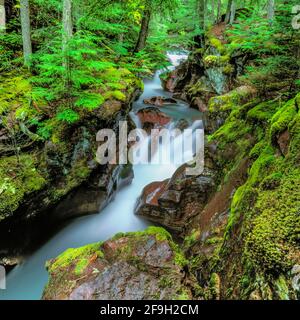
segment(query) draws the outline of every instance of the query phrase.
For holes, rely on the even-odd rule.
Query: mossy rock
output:
[[[255,98],[256,92],[252,87],[246,86],[242,86],[223,95],[214,97],[210,99],[209,104],[209,111],[213,113],[215,112],[218,113],[218,112],[231,111],[238,108],[251,99]]]
[[[295,99],[291,99],[293,100],[290,100],[281,107],[275,114],[272,118],[271,121],[270,135],[273,142],[277,140],[277,136],[281,133],[288,129],[288,128],[290,124],[297,114],[296,104],[295,103]]]
[[[19,156],[13,156],[0,159],[0,221],[12,215],[19,207],[25,197],[44,188],[47,183],[47,178],[42,176],[37,167],[38,161],[37,157],[35,155],[27,154],[23,154]]]
[[[256,121],[266,122],[269,123],[272,119],[273,116],[276,112],[279,107],[279,106],[278,102],[267,101],[257,105],[257,106],[251,109],[247,114],[247,118]]]
[[[183,284],[183,268],[186,263],[183,253],[173,241],[170,234],[162,228],[150,227],[144,231],[118,234],[110,240],[76,249],[70,249],[47,263],[47,268],[50,274],[50,280],[44,291],[44,299],[102,299],[106,297],[112,299],[167,299],[191,299],[191,290]]]

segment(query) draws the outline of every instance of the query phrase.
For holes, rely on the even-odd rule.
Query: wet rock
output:
[[[0,267],[1,265],[3,266],[8,270],[14,267],[19,264],[22,260],[22,257],[18,257],[14,256],[16,257],[8,257],[0,258]]]
[[[138,201],[135,209],[135,213],[153,222],[159,223],[164,226],[169,228],[177,232],[183,231],[189,220],[203,209],[207,203],[215,187],[215,171],[206,167],[201,175],[197,176],[186,176],[186,171],[187,165],[182,165],[175,173],[170,180],[167,180],[163,182],[155,182],[145,187]]]
[[[175,128],[180,130],[182,131],[188,128],[189,128],[190,124],[189,123],[186,119],[181,119],[177,121],[175,125]]]
[[[161,128],[165,126],[171,122],[171,118],[169,117],[164,113],[156,108],[152,107],[150,107],[138,111],[137,115],[141,123],[141,127],[148,132],[152,129]]]
[[[165,105],[175,104],[178,102],[175,99],[158,96],[159,97],[153,97],[149,99],[144,99],[144,104],[147,104],[156,106],[161,107]]]
[[[209,68],[205,71],[210,82],[217,94],[222,94],[228,91],[229,89],[229,81],[228,76],[224,74],[223,69],[224,68],[218,67],[212,67],[214,68]]]
[[[134,177],[133,171],[131,165],[122,165],[118,166],[108,166],[105,171],[99,170],[94,172],[93,176],[85,184],[69,194],[68,196],[61,200],[59,204],[52,209],[51,215],[51,219],[64,220],[85,215],[98,213],[114,198],[117,191],[120,188],[131,183]]]
[[[57,258],[50,261],[47,265],[50,278],[43,295],[43,299],[48,300],[130,300],[177,299],[183,294],[187,297],[191,297],[190,289],[184,284],[187,276],[183,270],[186,261],[182,253],[172,240],[170,234],[161,228],[152,227],[143,232],[120,234],[108,241],[76,249],[70,249]]]

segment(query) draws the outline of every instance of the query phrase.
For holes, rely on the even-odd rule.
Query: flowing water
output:
[[[91,243],[105,240],[120,232],[127,232],[143,230],[151,224],[134,215],[134,209],[137,199],[146,185],[154,181],[160,181],[171,177],[180,164],[159,165],[134,165],[133,168],[135,177],[132,184],[125,187],[118,191],[115,198],[100,214],[87,216],[75,219],[62,229],[46,243],[36,251],[26,258],[24,262],[12,270],[7,277],[6,290],[0,290],[0,299],[40,299],[42,295],[43,289],[48,280],[48,275],[45,269],[45,262],[50,259],[55,257],[67,249],[82,246]],[[135,112],[141,108],[144,108],[143,99],[155,96],[160,96],[171,97],[170,93],[164,91],[161,85],[158,71],[153,78],[149,80],[145,80],[145,87],[143,95],[133,104],[133,117]],[[178,102],[178,104],[161,108],[163,112],[167,114],[175,120],[182,119],[187,119],[195,128],[195,121],[201,120],[201,114],[195,110],[189,109],[187,104],[183,102]],[[172,68],[179,64],[179,61],[186,58],[186,54],[168,54],[169,58],[172,63]],[[148,146],[149,140],[145,138],[144,145]]]

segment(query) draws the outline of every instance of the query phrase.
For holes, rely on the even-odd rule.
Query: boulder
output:
[[[143,232],[116,235],[114,238],[103,243],[98,243],[77,249],[70,249],[55,259],[48,262],[47,267],[50,276],[50,280],[44,291],[43,300],[152,300],[156,299],[163,300],[179,299],[182,297],[191,298],[191,292],[185,283],[187,276],[184,271],[186,260],[179,248],[172,240],[170,234],[161,228],[151,227]]]
[[[178,102],[175,99],[162,97],[160,96],[156,96],[158,97],[154,97],[147,99],[145,99],[143,100],[144,104],[147,104],[156,106],[161,107],[165,105],[175,104]]]
[[[137,115],[141,123],[141,126],[144,130],[149,131],[152,129],[160,128],[164,127],[171,122],[171,118],[164,113],[158,109],[154,107],[147,107],[149,108],[142,109],[137,112]]]
[[[191,218],[203,210],[215,188],[215,170],[206,167],[201,175],[197,176],[187,176],[186,171],[187,165],[182,165],[175,173],[171,179],[161,182],[156,182],[146,186],[137,202],[135,213],[153,222],[158,223],[178,233],[182,232]]]

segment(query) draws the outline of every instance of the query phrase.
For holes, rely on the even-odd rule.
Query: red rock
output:
[[[145,187],[143,191],[142,196],[145,202],[146,203],[151,205],[158,206],[158,200],[163,193],[165,191],[169,180],[164,180],[166,181],[154,182]]]
[[[137,116],[138,116],[141,123],[143,129],[152,129],[158,127],[163,127],[170,123],[171,119],[170,117],[169,117],[164,113],[155,108],[147,108],[139,111],[138,110]]]

